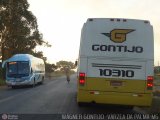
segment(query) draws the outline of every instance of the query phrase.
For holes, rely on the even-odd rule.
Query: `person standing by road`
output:
[[[70,81],[70,70],[68,66],[66,66],[65,69],[65,73],[67,82],[69,83]]]

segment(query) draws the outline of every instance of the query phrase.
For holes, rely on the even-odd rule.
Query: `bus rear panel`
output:
[[[88,103],[95,102],[93,103],[113,104],[135,106],[151,106],[152,101],[153,77],[153,65],[154,61],[153,40],[153,29],[149,22],[141,20],[137,20],[125,19],[121,19],[118,22],[116,19],[94,18],[96,19],[89,19],[84,25],[82,31],[80,47],[78,66],[78,84],[77,103]]]

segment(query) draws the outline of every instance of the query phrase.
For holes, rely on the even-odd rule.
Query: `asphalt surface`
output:
[[[104,114],[115,113],[119,114],[128,113],[145,113],[140,108],[128,109],[124,107],[120,106],[106,105],[98,105],[90,104],[79,108],[76,102],[76,96],[77,84],[76,75],[72,75],[70,83],[68,84],[65,77],[54,78],[50,79],[46,79],[43,85],[38,85],[34,88],[30,87],[22,87],[14,89],[10,88],[0,88],[0,114],[52,114],[81,114]]]

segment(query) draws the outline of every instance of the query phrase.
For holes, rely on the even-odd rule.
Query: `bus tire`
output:
[[[16,89],[16,86],[12,86],[11,85],[12,89]]]
[[[44,82],[44,77],[43,75],[42,80],[40,83],[41,84],[45,83]]]
[[[132,110],[134,107],[135,106],[129,106],[126,108]]]
[[[127,106],[124,106],[125,109],[127,109],[131,110],[135,107],[133,106],[129,106],[131,105]]]
[[[79,107],[83,107],[84,105],[84,103],[80,102],[77,103]]]
[[[32,87],[35,87],[35,77],[32,85]]]

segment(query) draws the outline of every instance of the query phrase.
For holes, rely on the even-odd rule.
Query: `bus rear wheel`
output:
[[[82,102],[77,102],[78,106],[81,107],[85,106],[86,104]]]
[[[35,87],[36,83],[35,82],[35,77],[32,85],[32,87]]]
[[[43,75],[42,80],[40,83],[41,84],[45,83],[44,82],[44,77]]]
[[[14,86],[10,86],[13,88],[11,89],[16,89],[18,87]]]

